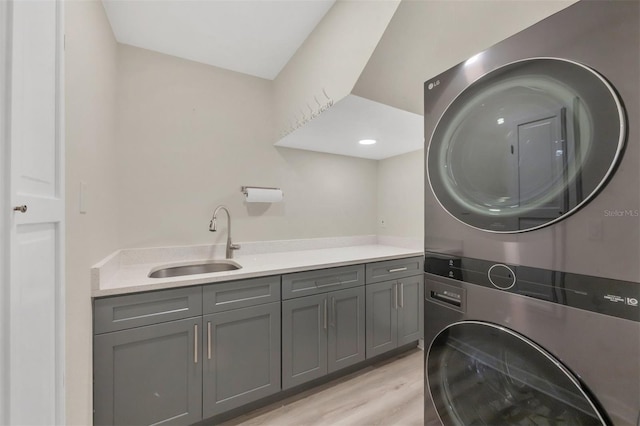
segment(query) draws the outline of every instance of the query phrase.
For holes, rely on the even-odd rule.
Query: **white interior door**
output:
[[[64,270],[64,192],[63,93],[62,89],[63,39],[62,2],[53,0],[31,1],[8,1],[6,20],[10,29],[8,37],[8,106],[6,114],[8,125],[9,221],[8,225],[9,245],[8,257],[9,281],[3,308],[8,317],[5,342],[8,346],[8,357],[5,361],[6,372],[4,418],[10,425],[51,425],[64,423],[63,369],[64,365]]]

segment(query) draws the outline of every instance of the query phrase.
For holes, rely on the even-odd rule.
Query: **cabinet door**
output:
[[[328,324],[327,311],[327,298],[325,294],[323,294],[282,301],[282,373],[283,389],[287,389],[325,375],[327,371],[327,328]]]
[[[328,293],[329,312],[328,343],[328,372],[332,372],[365,360],[365,293],[364,286]]]
[[[398,280],[399,299],[398,322],[398,346],[418,340],[423,337],[423,320],[424,298],[424,275],[419,275]]]
[[[370,358],[397,347],[397,315],[398,303],[396,287],[396,281],[387,281],[366,286],[366,357]]]
[[[202,360],[200,356],[201,332],[201,318],[186,319],[98,335],[94,339],[94,424],[102,425],[189,425],[202,419]]]
[[[204,316],[203,325],[205,334],[202,347],[203,369],[203,417],[207,418],[280,391],[280,302],[276,302]]]

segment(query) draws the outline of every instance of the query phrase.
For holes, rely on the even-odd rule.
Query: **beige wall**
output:
[[[401,0],[369,1],[348,1],[338,0],[318,24],[274,80],[274,100],[276,107],[275,122],[280,136],[299,120],[303,121],[302,110],[309,118],[310,108],[319,114],[320,104],[325,104],[327,100],[323,91],[336,103],[351,92],[357,80],[399,4]]]
[[[424,150],[419,150],[379,161],[378,168],[378,202],[377,214],[378,220],[377,233],[381,236],[389,236],[423,240],[424,218]]]
[[[65,95],[66,109],[66,312],[66,407],[67,425],[87,425],[92,423],[92,355],[91,351],[92,331],[89,267],[117,248],[117,192],[115,170],[116,161],[115,140],[116,72],[117,46],[101,3],[94,1],[72,1],[65,3],[66,35],[66,91]],[[79,194],[80,180],[88,184],[87,214],[79,214]]]
[[[449,0],[408,0],[402,1],[354,88],[353,94],[418,114],[423,114],[423,88],[424,82],[477,53],[553,14],[567,7],[577,0]]]
[[[214,208],[219,204],[227,205],[232,213],[234,241],[244,241],[375,234],[377,166],[375,161],[278,148],[272,146],[274,128],[272,82],[265,80],[129,46],[119,45],[118,126],[118,165],[116,171],[120,184],[118,196],[120,247],[137,247],[224,242],[227,232],[209,233],[208,226]],[[244,185],[281,187],[285,194],[284,203],[245,205],[239,188]]]

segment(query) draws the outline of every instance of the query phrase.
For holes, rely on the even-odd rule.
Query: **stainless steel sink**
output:
[[[178,265],[174,266],[166,267],[152,271],[149,275],[150,278],[163,278],[180,276],[198,274],[202,274],[227,271],[241,269],[240,265],[234,262],[228,261],[209,261],[211,262]]]

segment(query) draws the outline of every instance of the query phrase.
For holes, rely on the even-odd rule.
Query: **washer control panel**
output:
[[[635,321],[640,323],[640,282],[631,282],[559,271],[548,270],[520,265],[510,264],[425,251],[424,272],[457,281],[499,290],[608,315]],[[457,295],[449,292],[435,292],[431,298],[441,304],[455,308],[459,306]]]

